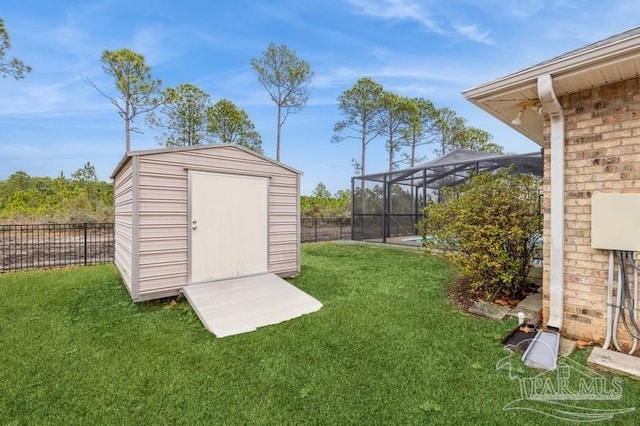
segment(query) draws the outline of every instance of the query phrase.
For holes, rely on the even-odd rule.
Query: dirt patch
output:
[[[452,302],[457,305],[460,310],[464,312],[468,312],[472,305],[480,298],[470,286],[468,280],[464,278],[458,278],[454,284],[450,286],[447,292],[447,298]]]
[[[486,300],[486,295],[471,288],[468,280],[464,278],[458,278],[456,282],[448,289],[446,294],[448,299],[457,305],[462,312],[469,312],[470,307],[478,300]],[[528,295],[534,293],[539,292],[540,285],[533,280],[524,288],[522,297],[518,298],[511,298],[504,295],[500,295],[495,298],[493,302],[505,306],[515,306]]]

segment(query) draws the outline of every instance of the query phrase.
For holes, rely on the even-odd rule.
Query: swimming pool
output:
[[[435,238],[432,236],[426,236],[424,237],[415,237],[405,238],[401,240],[404,242],[411,242],[422,243],[425,241],[431,241]]]

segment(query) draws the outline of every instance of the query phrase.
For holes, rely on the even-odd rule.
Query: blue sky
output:
[[[405,96],[429,98],[437,107],[449,107],[468,120],[469,124],[490,131],[495,142],[516,153],[535,151],[539,147],[463,99],[462,91],[638,25],[636,1],[628,0],[545,1],[541,0],[328,0],[140,1],[136,0],[72,1],[6,0],[0,10],[11,37],[12,47],[7,56],[17,56],[34,68],[24,80],[0,79],[0,180],[21,169],[34,176],[57,176],[62,170],[68,176],[90,160],[101,179],[107,180],[124,153],[124,124],[113,106],[81,80],[84,75],[106,91],[111,91],[114,83],[103,73],[99,59],[103,50],[127,47],[144,55],[154,74],[166,87],[191,82],[210,94],[213,102],[225,97],[247,111],[262,136],[266,155],[275,157],[275,106],[259,83],[248,62],[261,54],[270,42],[286,45],[311,64],[314,74],[307,108],[287,119],[282,136],[282,161],[303,172],[302,193],[309,194],[320,181],[331,191],[348,188],[353,171],[350,159],[359,157],[359,145],[354,141],[331,144],[332,126],[341,118],[335,99],[360,77],[369,76],[389,90]],[[384,141],[369,145],[367,172],[385,171]],[[132,134],[132,150],[160,147],[142,119],[138,124],[145,134]],[[434,156],[429,147],[422,152],[429,159]]]

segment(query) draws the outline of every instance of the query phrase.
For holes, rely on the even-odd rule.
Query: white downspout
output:
[[[563,110],[555,94],[553,87],[553,81],[549,73],[538,77],[537,81],[538,95],[543,107],[543,111],[549,115],[551,124],[550,131],[550,276],[549,299],[550,306],[547,327],[555,329],[559,332],[562,328],[563,318],[564,269],[564,179],[565,169],[564,150],[565,130]]]

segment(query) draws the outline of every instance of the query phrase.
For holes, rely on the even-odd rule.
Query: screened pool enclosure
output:
[[[523,173],[543,176],[542,152],[512,155],[507,155],[474,151],[466,149],[459,149],[450,152],[441,157],[420,165],[405,169],[353,177],[351,182],[352,198],[352,240],[385,242],[396,237],[416,235],[416,227],[422,216],[422,209],[427,201],[439,201],[440,188],[461,184],[475,173],[489,172],[505,168],[512,167],[514,173]]]

